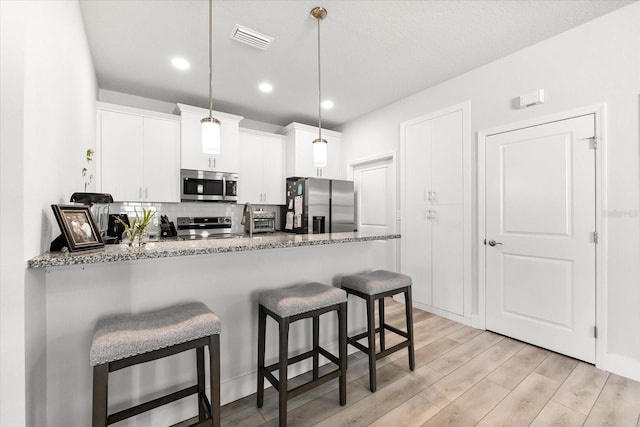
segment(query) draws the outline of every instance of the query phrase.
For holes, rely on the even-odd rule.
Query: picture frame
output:
[[[103,248],[104,244],[91,213],[89,206],[83,205],[54,205],[51,206],[65,241],[66,241],[66,246],[70,252],[80,251]]]

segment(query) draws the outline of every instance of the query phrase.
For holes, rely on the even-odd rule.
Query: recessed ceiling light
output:
[[[321,103],[322,108],[327,109],[331,109],[335,106],[334,105],[333,101],[329,100],[326,100]]]
[[[264,82],[262,83],[260,83],[258,87],[260,91],[264,93],[268,93],[272,92],[273,88],[273,87],[270,83]]]
[[[174,67],[180,70],[186,70],[190,68],[190,64],[186,59],[177,57],[172,59],[172,63]]]

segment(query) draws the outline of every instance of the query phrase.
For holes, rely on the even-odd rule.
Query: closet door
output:
[[[458,320],[465,316],[469,317],[471,304],[470,273],[471,223],[468,198],[470,189],[469,160],[469,139],[464,130],[468,127],[468,103],[454,107],[406,122],[401,125],[402,209],[402,238],[401,271],[413,277],[413,296],[416,307]]]
[[[403,174],[405,207],[402,237],[403,241],[402,262],[404,272],[412,277],[413,283],[413,299],[423,304],[431,305],[431,224],[429,218],[429,211],[428,194],[430,186],[430,168],[424,166],[430,164],[431,152],[431,124],[427,122],[420,122],[405,128],[404,142],[404,166]]]

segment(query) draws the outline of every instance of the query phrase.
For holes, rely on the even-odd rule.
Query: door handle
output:
[[[490,240],[487,242],[490,246],[494,247],[493,246],[499,245],[503,245],[504,244],[500,242],[496,242],[495,240]]]

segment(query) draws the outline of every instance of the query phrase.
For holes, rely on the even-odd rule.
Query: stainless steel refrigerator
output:
[[[354,185],[352,181],[292,177],[287,179],[286,192],[285,223],[283,228],[285,231],[303,234],[322,233],[350,232],[355,231],[355,208]]]

